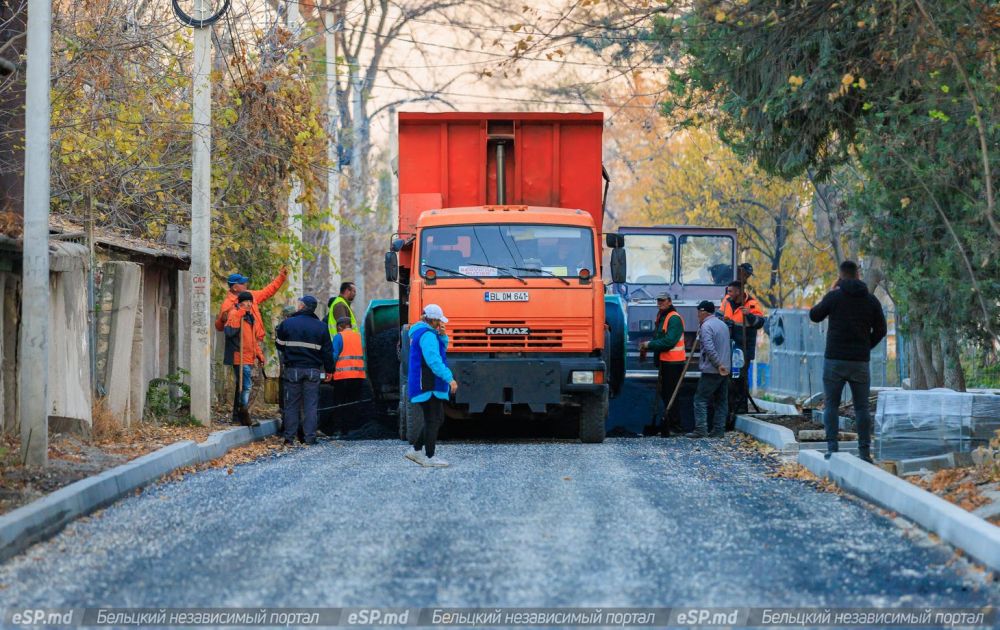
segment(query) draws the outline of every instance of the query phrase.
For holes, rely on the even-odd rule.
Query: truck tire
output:
[[[608,374],[607,381],[610,387],[612,396],[616,396],[620,391],[624,383],[626,368],[626,328],[625,317],[619,302],[605,302],[605,310],[606,320],[609,330],[609,343],[605,352]]]
[[[384,405],[390,405],[394,401],[385,399],[394,391],[398,383],[399,365],[397,350],[399,339],[399,329],[394,329],[379,331],[367,339],[366,354],[367,361],[366,365],[367,377],[370,383],[375,401]]]
[[[604,441],[606,434],[606,424],[609,408],[609,392],[606,387],[600,394],[585,396],[581,401],[579,424],[579,438],[582,443],[600,443]]]

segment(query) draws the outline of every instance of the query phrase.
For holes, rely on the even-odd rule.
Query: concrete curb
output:
[[[799,452],[799,444],[792,429],[743,415],[737,415],[735,425],[736,430],[743,432],[777,449],[786,454],[793,454]]]
[[[1000,570],[1000,528],[941,498],[860,459],[841,453],[835,454],[827,461],[820,452],[812,450],[800,450],[797,461],[819,477],[826,477],[842,488],[895,512],[937,534],[944,540],[961,549],[973,558],[994,570]]]
[[[33,544],[51,537],[72,521],[108,505],[125,495],[178,468],[208,461],[220,457],[233,448],[275,434],[278,421],[270,420],[261,423],[259,427],[242,427],[213,432],[206,441],[200,444],[189,440],[175,443],[111,469],[71,484],[0,517],[0,563],[26,549]]]
[[[795,405],[784,403],[779,403],[767,400],[754,398],[754,400],[761,410],[788,415],[797,415],[800,413],[798,409]]]

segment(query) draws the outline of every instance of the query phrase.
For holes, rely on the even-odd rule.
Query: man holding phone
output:
[[[458,390],[458,384],[447,364],[448,339],[445,326],[448,320],[439,305],[429,304],[424,308],[421,319],[409,329],[410,348],[408,380],[408,394],[411,403],[420,404],[423,419],[420,431],[411,451],[405,457],[423,466],[448,466],[447,462],[439,458],[434,459],[437,435],[444,420],[444,402]]]

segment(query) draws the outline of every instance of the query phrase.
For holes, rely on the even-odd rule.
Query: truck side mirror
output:
[[[624,247],[624,236],[620,234],[616,233],[606,233],[606,243],[609,248],[617,249]]]
[[[397,282],[399,274],[399,267],[398,256],[395,251],[390,251],[385,254],[385,270],[386,280],[389,282]]]
[[[626,251],[619,246],[611,250],[610,270],[611,269],[612,282],[617,284],[626,282],[626,272],[627,268],[626,261]]]

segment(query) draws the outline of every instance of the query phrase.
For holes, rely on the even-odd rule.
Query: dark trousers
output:
[[[748,412],[748,388],[747,369],[745,365],[741,370],[740,378],[729,377],[730,384],[728,398],[728,405],[729,411],[726,426],[727,430],[733,430],[735,426],[735,419],[737,414],[744,414]]]
[[[444,409],[442,400],[433,396],[429,400],[420,403],[423,419],[417,439],[413,446],[418,451],[423,449],[427,457],[433,457],[435,449],[438,432],[444,420]]]
[[[361,398],[363,384],[365,379],[357,378],[337,380],[333,381],[334,389],[333,397],[335,405],[343,405],[359,401]]]
[[[842,394],[845,383],[850,387],[857,426],[859,454],[865,456],[870,455],[871,432],[871,419],[869,411],[870,376],[869,362],[825,359],[823,376],[825,400],[824,409],[824,423],[829,452],[838,452],[839,410]]]
[[[685,371],[685,362],[660,362],[659,369],[660,393],[664,404],[665,412],[661,428],[661,432],[671,431],[677,433],[682,432],[679,400],[675,398],[673,406],[667,409],[675,390],[682,379]]]
[[[285,367],[282,373],[282,378],[284,382],[284,404],[282,409],[283,423],[283,437],[289,441],[296,436],[301,421],[303,425],[303,436],[306,442],[315,440],[318,417],[319,388],[321,370],[314,368],[291,368]]]
[[[713,373],[702,372],[694,398],[695,432],[701,435],[719,435],[724,434],[728,408],[728,385],[729,377]],[[710,402],[713,408],[713,420],[710,428],[708,424],[708,406]]]

